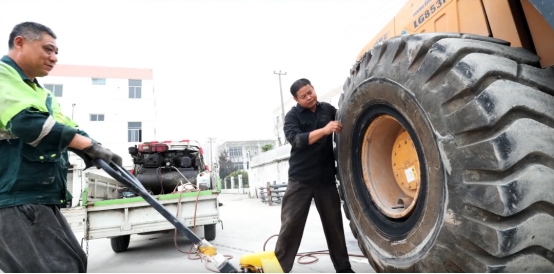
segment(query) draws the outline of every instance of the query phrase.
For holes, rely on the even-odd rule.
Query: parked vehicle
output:
[[[219,189],[204,162],[202,149],[198,142],[192,141],[180,141],[176,142],[145,142],[129,149],[130,154],[133,158],[134,166],[132,172],[146,189],[164,206],[177,216],[178,220],[190,227],[196,227],[196,231],[203,232],[205,239],[209,241],[216,239],[216,225],[220,222],[218,194]],[[143,199],[135,194],[105,173],[101,172],[86,172],[86,187],[82,195],[82,206],[62,209],[62,212],[67,219],[78,238],[82,238],[87,241],[87,253],[88,251],[88,240],[104,238],[110,238],[113,251],[118,252],[126,251],[129,245],[131,235],[136,234],[140,235],[173,231],[174,226],[170,223]]]

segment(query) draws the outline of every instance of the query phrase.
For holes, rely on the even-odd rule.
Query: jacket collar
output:
[[[297,113],[301,113],[305,111],[311,111],[308,109],[303,107],[298,103],[297,102],[296,109],[299,112]],[[319,102],[316,102],[316,110],[322,106],[321,102],[317,101]]]
[[[42,88],[38,82],[36,78],[32,81],[25,75],[17,63],[7,55],[4,55],[1,59],[0,57],[0,61],[9,65],[17,71],[22,79],[24,81],[28,83],[34,83],[38,86]]]

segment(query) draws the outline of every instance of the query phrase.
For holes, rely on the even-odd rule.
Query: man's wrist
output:
[[[79,134],[76,134],[72,140],[69,145],[69,147],[77,149],[82,150],[86,148],[91,146],[93,143],[92,139],[86,137]]]

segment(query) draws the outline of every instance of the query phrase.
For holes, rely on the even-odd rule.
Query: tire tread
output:
[[[554,146],[551,141],[554,134],[554,68],[539,69],[539,57],[523,49],[508,47],[508,42],[498,39],[467,34],[443,33],[426,33],[395,37],[378,44],[364,55],[359,64],[359,70],[353,71],[344,84],[344,92],[339,101],[340,112],[348,111],[349,98],[363,81],[370,77],[388,77],[405,85],[409,90],[425,90],[414,94],[426,112],[438,135],[454,137],[442,142],[455,182],[449,182],[449,186],[462,190],[459,199],[464,204],[462,212],[455,212],[460,224],[447,224],[448,230],[455,234],[457,244],[450,246],[446,243],[436,243],[450,251],[439,255],[445,257],[444,263],[468,271],[529,271],[554,270],[554,254],[550,250],[554,249],[554,232],[546,233],[554,223],[554,199],[550,177],[554,178]],[[349,214],[350,226],[356,238],[360,242],[359,233]],[[431,271],[445,271],[446,266],[431,266]],[[536,266],[524,262],[525,256],[529,256]],[[365,254],[371,254],[363,244],[358,244]],[[349,201],[345,197],[344,210],[348,210]],[[469,74],[462,69],[473,69]],[[379,272],[390,267],[385,265]],[[439,254],[431,252],[428,257]],[[420,264],[427,265],[424,259]]]

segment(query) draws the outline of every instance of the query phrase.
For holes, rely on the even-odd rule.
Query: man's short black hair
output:
[[[55,39],[57,38],[53,31],[49,28],[41,24],[34,22],[23,22],[15,26],[10,34],[8,43],[9,45],[9,49],[13,49],[14,45],[14,40],[17,36],[21,36],[30,41],[38,40],[42,39],[42,35],[45,33],[51,36]]]
[[[296,80],[292,85],[291,84],[290,91],[293,97],[296,98],[298,90],[307,85],[310,85],[311,87],[311,83],[308,79],[303,78]]]

